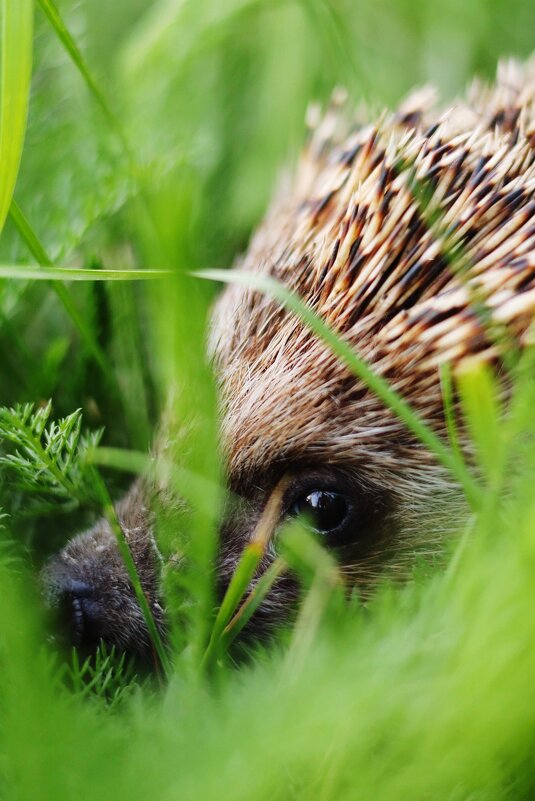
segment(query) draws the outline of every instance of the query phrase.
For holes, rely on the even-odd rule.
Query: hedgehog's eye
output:
[[[292,516],[304,515],[308,519],[315,530],[321,534],[328,535],[337,533],[345,524],[349,516],[350,506],[344,494],[335,491],[319,490],[314,490],[296,499],[289,511]]]

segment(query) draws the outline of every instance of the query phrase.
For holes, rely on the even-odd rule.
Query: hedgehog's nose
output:
[[[96,598],[95,589],[84,582],[75,580],[65,581],[65,586],[59,588],[57,603],[60,622],[69,642],[78,646],[85,645],[93,645],[98,643],[100,639],[102,612],[101,607]]]

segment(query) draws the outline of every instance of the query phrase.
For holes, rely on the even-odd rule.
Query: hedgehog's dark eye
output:
[[[288,512],[292,515],[303,515],[308,519],[315,530],[320,533],[326,535],[334,534],[343,528],[349,517],[350,505],[344,494],[335,491],[319,490],[314,490],[296,499]]]

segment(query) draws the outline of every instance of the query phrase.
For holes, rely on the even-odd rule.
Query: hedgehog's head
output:
[[[519,74],[509,65],[492,95],[481,90],[441,115],[427,107],[428,95],[421,94],[376,125],[338,132],[340,114],[331,110],[316,129],[303,159],[293,190],[284,194],[253,241],[241,268],[277,278],[301,297],[399,393],[439,436],[445,436],[439,369],[441,363],[457,364],[466,357],[497,360],[504,334],[523,345],[535,308],[535,183],[535,155],[533,145],[535,79],[531,67]],[[290,313],[269,297],[235,285],[224,292],[215,310],[210,347],[221,385],[221,428],[230,492],[241,500],[221,525],[220,585],[224,588],[273,491],[285,478],[279,520],[304,512],[362,593],[385,572],[405,576],[416,552],[432,553],[446,532],[456,527],[464,509],[461,493],[445,471],[390,410]],[[282,578],[258,620],[275,620],[285,615],[295,595],[291,582]],[[154,594],[155,576],[146,587]]]

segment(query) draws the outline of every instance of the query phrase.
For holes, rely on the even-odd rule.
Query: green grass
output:
[[[458,388],[478,467],[476,480],[461,458],[452,408],[454,391],[448,369],[442,375],[450,448],[306,307],[272,281],[260,285],[305,321],[392,409],[457,479],[471,504],[471,517],[440,568],[419,567],[405,588],[384,586],[367,607],[342,596],[335,563],[301,528],[284,534],[279,557],[246,608],[240,605],[265,543],[260,525],[218,610],[212,578],[224,483],[217,454],[216,391],[203,355],[207,316],[216,288],[214,280],[253,280],[221,270],[244,248],[284,165],[291,164],[303,141],[306,105],[341,84],[375,110],[398,99],[414,85],[433,80],[449,97],[477,71],[490,78],[499,56],[529,54],[535,13],[524,0],[426,3],[390,0],[357,4],[332,0],[194,0],[39,1],[1,2],[0,197],[0,775],[1,799],[248,799],[527,799],[535,792],[531,757],[535,743],[535,707],[531,700],[535,669],[535,537],[532,352],[527,350],[514,364],[514,390],[506,405],[499,401],[495,375],[484,368],[461,375]],[[164,518],[159,524],[160,549],[189,555],[183,571],[165,571],[171,629],[169,653],[152,632],[168,680],[156,686],[115,655],[101,652],[95,664],[63,659],[49,646],[34,574],[42,560],[103,512],[113,522],[112,504],[135,474],[148,469],[147,449],[172,389],[171,444],[158,468],[190,508],[177,533]],[[258,646],[244,665],[236,666],[228,649],[279,571],[295,570],[304,589],[296,625],[268,648]],[[26,124],[32,55],[32,88]]]

